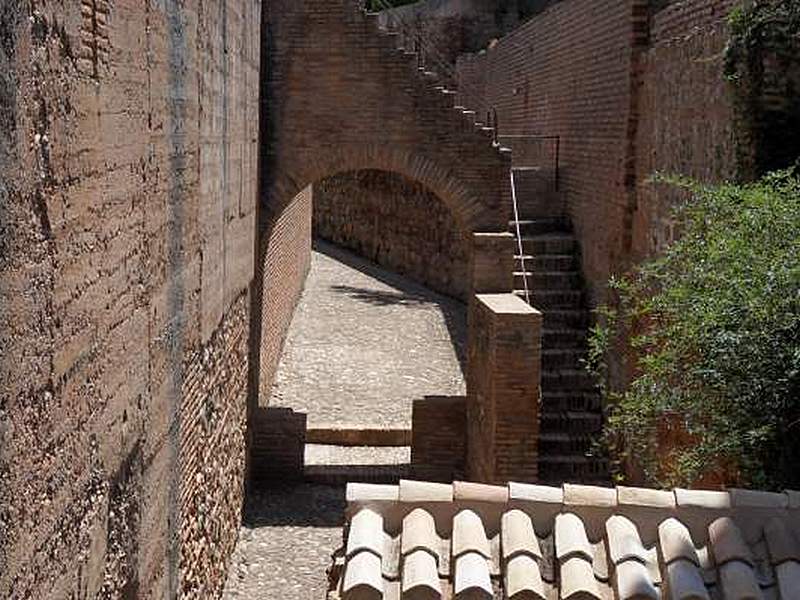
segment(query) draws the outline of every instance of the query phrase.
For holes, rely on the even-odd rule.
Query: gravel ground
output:
[[[465,309],[462,303],[437,294],[398,275],[384,270],[350,253],[325,243],[317,242],[306,287],[290,328],[270,404],[308,413],[309,426],[340,425],[411,428],[411,402],[426,395],[458,395],[466,393],[461,364],[465,334]]]
[[[411,427],[411,402],[426,395],[453,395],[465,393],[462,365],[466,323],[464,304],[434,293],[402,277],[383,270],[351,254],[324,243],[316,243],[308,282],[289,332],[270,405],[307,412],[309,426]],[[343,487],[309,484],[253,490],[247,499],[244,518],[223,599],[324,600],[327,588],[326,570],[331,562],[331,554],[341,545],[345,503]],[[331,465],[333,469],[354,465],[377,465],[381,468],[400,468],[410,460],[410,448],[340,447],[309,444],[305,452],[308,466]]]
[[[305,484],[296,487],[266,488],[253,491],[246,502],[244,521],[230,567],[228,580],[222,597],[226,600],[238,599],[279,600],[324,600],[327,589],[326,569],[331,563],[331,554],[341,545],[344,520],[344,488]]]
[[[393,447],[372,447],[368,446],[348,447],[327,445],[307,444],[305,448],[305,465],[342,465],[409,464],[411,457],[411,450],[409,446]]]

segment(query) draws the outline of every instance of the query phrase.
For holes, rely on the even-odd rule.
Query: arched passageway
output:
[[[447,205],[421,184],[395,173],[370,170],[343,172],[306,187],[266,221],[259,244],[258,273],[253,306],[254,339],[259,351],[257,380],[260,406],[276,405],[273,387],[282,355],[284,375],[279,377],[278,404],[308,412],[309,423],[354,424],[410,428],[411,402],[426,395],[463,394],[465,306],[470,248],[467,233]],[[314,234],[321,238],[312,253],[311,242]]]

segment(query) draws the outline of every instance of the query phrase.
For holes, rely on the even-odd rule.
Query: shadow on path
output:
[[[350,267],[398,291],[383,291],[344,285],[331,286],[332,290],[364,303],[379,306],[429,306],[438,308],[443,316],[462,374],[466,374],[466,305],[459,300],[437,293],[422,285],[410,281],[406,276],[389,272],[384,268],[343,248],[318,238],[313,243],[314,250]]]
[[[243,526],[254,529],[265,527],[287,527],[338,528],[344,526],[345,486],[316,485],[299,482],[295,484],[255,486],[248,491],[243,517]]]

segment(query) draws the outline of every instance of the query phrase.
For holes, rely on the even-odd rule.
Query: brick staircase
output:
[[[569,219],[565,217],[547,217],[519,221],[524,256],[516,255],[514,279],[516,293],[524,297],[524,277],[531,293],[531,304],[544,313],[542,360],[542,403],[539,471],[542,482],[558,483],[564,481],[602,482],[608,479],[607,467],[602,461],[589,455],[593,440],[602,428],[601,399],[595,382],[581,364],[587,353],[587,337],[591,314],[586,305],[580,269],[579,249]],[[516,235],[516,222],[512,221],[509,228]]]
[[[522,257],[516,255],[514,281],[516,292],[523,295],[523,277],[527,277],[528,287],[532,292],[531,303],[544,314],[542,381],[543,404],[541,426],[539,474],[542,482],[559,483],[564,481],[603,482],[608,481],[608,469],[603,461],[590,455],[593,441],[602,427],[601,399],[595,382],[581,363],[587,352],[587,338],[591,315],[587,306],[580,270],[579,249],[569,220],[542,191],[542,174],[535,168],[529,173],[531,186],[519,198],[521,215],[537,215],[520,222],[526,271],[522,269]],[[363,12],[378,34],[382,36],[389,51],[403,67],[412,70],[429,88],[432,99],[451,115],[454,135],[474,136],[477,149],[481,143],[489,146],[511,163],[511,149],[492,143],[495,139],[494,129],[476,118],[476,112],[454,104],[458,92],[441,84],[446,78],[424,66],[418,66],[417,54],[399,47],[401,36],[397,33],[380,27],[378,13]],[[516,233],[516,221],[510,223],[512,233]]]

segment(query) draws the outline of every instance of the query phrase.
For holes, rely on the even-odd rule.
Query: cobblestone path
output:
[[[331,245],[317,242],[306,287],[290,328],[270,405],[290,408],[307,413],[310,428],[331,424],[411,428],[411,402],[426,395],[464,395],[465,385],[460,363],[465,333],[465,311],[463,305]]]
[[[330,245],[317,242],[307,285],[291,326],[270,405],[288,407],[308,413],[309,426],[342,425],[385,427],[410,427],[412,400],[428,395],[464,394],[462,367],[465,321],[464,306]],[[307,484],[253,490],[246,502],[244,519],[223,599],[324,600],[327,587],[326,572],[332,552],[340,546],[344,519],[344,487]],[[408,448],[351,448],[309,445],[305,456],[309,464],[382,464],[408,461]]]
[[[327,587],[326,570],[330,564],[332,552],[341,545],[344,520],[344,488],[315,485],[300,485],[295,487],[270,488],[252,491],[246,502],[244,520],[231,564],[223,599],[228,600],[325,600]]]

